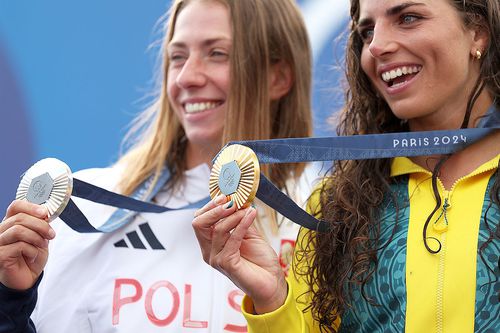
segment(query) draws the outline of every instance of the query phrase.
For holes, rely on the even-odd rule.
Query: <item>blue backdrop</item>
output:
[[[138,1],[134,0],[89,0],[76,2],[64,0],[27,1],[0,1],[0,220],[9,202],[13,199],[21,174],[37,160],[47,157],[56,157],[66,162],[74,170],[108,165],[117,159],[121,141],[130,121],[145,105],[144,98],[150,90],[156,56],[155,51],[148,51],[148,47],[159,37],[155,32],[155,24],[169,6],[169,0]],[[343,43],[335,40],[347,27],[348,0],[299,0],[310,34],[315,57],[314,84],[315,135],[334,134],[325,119],[342,105],[340,78],[341,71],[335,69],[343,59]]]

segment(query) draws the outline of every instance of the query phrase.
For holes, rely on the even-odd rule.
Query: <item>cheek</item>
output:
[[[375,75],[375,69],[374,60],[369,51],[365,48],[361,51],[360,62],[361,69],[373,82]]]
[[[177,95],[179,90],[176,84],[176,79],[177,75],[174,70],[170,70],[167,74],[166,88],[166,92],[171,103],[173,103]]]
[[[374,66],[373,61],[373,57],[371,56],[369,51],[366,48],[361,51],[361,70],[367,75],[371,78],[372,78],[372,74]]]
[[[177,103],[176,100],[179,94],[179,89],[176,83],[175,82],[176,75],[170,72],[167,75],[166,86],[165,88],[168,102],[176,117],[179,122],[182,123],[183,116],[183,112],[181,108]]]
[[[214,67],[210,72],[209,77],[212,82],[221,93],[227,98],[229,95],[231,85],[231,81],[229,64],[225,64]]]

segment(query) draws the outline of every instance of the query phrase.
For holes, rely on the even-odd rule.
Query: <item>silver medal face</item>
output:
[[[47,158],[37,162],[25,172],[18,187],[16,195],[16,200],[26,200],[33,203],[47,207],[48,212],[49,222],[58,217],[64,210],[70,199],[73,187],[73,180],[70,168],[63,162],[54,158]]]

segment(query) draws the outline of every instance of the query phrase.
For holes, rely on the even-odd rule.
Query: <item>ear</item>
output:
[[[477,58],[477,51],[484,55],[488,47],[489,43],[490,34],[486,26],[480,25],[475,25],[470,30],[472,37],[472,44],[470,52],[473,58]]]
[[[269,95],[271,100],[275,101],[281,98],[289,92],[292,86],[294,78],[293,79],[292,71],[290,67],[285,61],[280,61],[271,65],[270,69],[269,86]]]

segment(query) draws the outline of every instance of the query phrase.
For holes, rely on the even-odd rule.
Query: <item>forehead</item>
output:
[[[172,41],[179,39],[195,39],[201,36],[212,38],[231,38],[230,14],[227,6],[220,2],[215,0],[199,0],[195,1],[189,1],[179,12],[176,19]]]
[[[388,16],[396,14],[407,8],[422,8],[439,11],[448,9],[448,10],[452,9],[451,5],[448,0],[358,0],[359,7],[360,19],[369,17]]]

